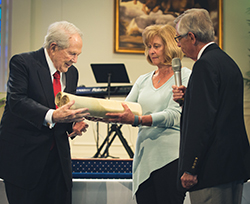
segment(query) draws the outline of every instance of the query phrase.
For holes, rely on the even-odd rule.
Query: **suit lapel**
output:
[[[46,61],[46,60],[43,48],[38,51],[39,65],[39,67],[37,71],[38,71],[38,77],[39,77],[42,88],[47,101],[50,108],[55,108],[54,98],[53,87],[50,72],[48,65]]]
[[[70,88],[70,85],[72,84],[68,83],[72,80],[70,80],[70,76],[69,72],[66,72],[65,74],[66,82],[66,86],[64,91],[67,92],[69,92]]]
[[[76,90],[77,82],[78,81],[77,72],[74,66],[72,65],[65,74],[66,79],[66,83],[65,92],[66,92],[74,94]]]
[[[35,55],[37,55],[36,58],[39,59],[38,65],[39,67],[37,71],[38,73],[38,77],[40,81],[43,91],[44,95],[46,98],[49,108],[55,108],[54,95],[53,90],[53,86],[50,72],[45,56],[44,49],[42,48],[36,52]],[[73,89],[74,90],[75,90],[75,86],[74,81],[72,77],[73,77],[74,66],[73,66],[69,68],[69,69],[65,74],[66,82],[66,86],[64,91],[67,92],[71,93]]]

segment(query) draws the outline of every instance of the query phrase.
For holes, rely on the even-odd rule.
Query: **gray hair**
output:
[[[195,9],[191,9],[187,10],[175,19],[174,23],[178,24],[177,25],[177,31],[180,35],[184,35],[188,33],[188,32],[192,32],[196,37],[197,40],[201,42],[206,43],[213,41],[214,41],[214,29],[213,24],[208,11],[204,9],[199,9],[193,8]]]
[[[83,33],[73,24],[66,21],[59,21],[61,22],[56,22],[52,24],[48,27],[47,34],[44,39],[44,42],[43,47],[48,49],[50,47],[51,43],[55,42],[58,46],[59,48],[64,49],[69,47],[69,40],[71,36],[75,34],[79,34],[82,39]]]

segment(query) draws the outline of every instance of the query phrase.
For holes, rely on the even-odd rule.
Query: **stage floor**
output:
[[[136,204],[136,200],[132,198],[132,159],[127,159],[123,160],[119,159],[98,159],[78,159],[72,160],[72,169],[73,183],[72,196],[73,204]],[[250,182],[244,183],[243,193],[242,204],[250,204]],[[3,181],[0,178],[0,204],[8,204],[5,193]],[[186,200],[185,198],[184,204],[190,204],[189,194],[187,193]]]
[[[136,204],[135,200],[132,199],[132,195],[131,191],[132,187],[132,179],[73,179],[73,200],[72,204]],[[242,204],[250,204],[250,181],[244,184],[242,200]],[[0,178],[0,204],[8,204],[5,193],[3,181]],[[189,196],[188,194],[183,204],[190,204]]]
[[[132,179],[73,179],[72,202],[72,204],[136,204],[136,200],[132,198]],[[6,197],[4,188],[4,184],[2,180],[0,180],[0,204],[8,204]],[[190,204],[188,194],[184,204]]]

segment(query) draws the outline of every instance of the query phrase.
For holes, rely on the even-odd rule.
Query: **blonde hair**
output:
[[[142,34],[142,37],[145,48],[145,52],[146,58],[149,63],[153,65],[153,64],[149,56],[149,50],[148,45],[151,40],[156,36],[160,37],[162,40],[164,45],[165,51],[165,65],[171,65],[172,59],[176,57],[180,58],[181,60],[183,57],[183,53],[181,49],[181,48],[178,47],[176,42],[174,38],[176,35],[176,31],[174,27],[170,25],[166,24],[168,25],[151,25],[145,28]]]

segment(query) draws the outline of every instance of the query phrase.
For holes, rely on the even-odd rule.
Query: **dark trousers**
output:
[[[178,160],[174,160],[174,161],[159,169],[151,173],[150,177],[144,182],[140,185],[138,190],[136,193],[136,200],[138,204],[181,204],[184,202],[186,190],[181,191],[177,190],[177,178],[178,164]]]
[[[12,184],[5,180],[5,187],[7,198],[10,204],[72,204],[71,200],[72,194],[71,190],[67,191],[64,178],[63,177],[62,171],[56,146],[50,151],[50,152],[45,169],[38,184],[34,189],[30,190],[24,189],[19,187]]]

